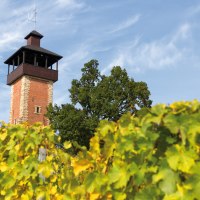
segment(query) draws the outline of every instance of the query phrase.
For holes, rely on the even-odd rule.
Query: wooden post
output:
[[[13,59],[13,72],[15,68],[15,63]]]
[[[46,56],[45,64],[45,68],[47,68],[48,64],[48,57]]]
[[[45,160],[46,158],[46,149],[42,147],[39,148],[39,153],[38,158],[39,162],[41,162]],[[45,178],[41,172],[39,176],[44,182],[45,180]]]
[[[36,56],[37,56],[35,53],[34,58],[34,66],[38,65],[37,64]]]
[[[20,63],[20,57],[18,55],[18,67]]]
[[[23,65],[25,62],[25,51],[23,51]]]

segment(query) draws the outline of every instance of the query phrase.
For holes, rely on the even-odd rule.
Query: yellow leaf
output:
[[[59,194],[55,194],[56,199],[59,200],[63,199],[63,195]]]
[[[74,168],[74,172],[76,176],[81,172],[87,169],[93,165],[87,160],[85,159],[83,160],[74,161],[73,160],[72,165]]]
[[[29,196],[26,194],[22,194],[21,196],[21,200],[29,200]]]
[[[49,164],[45,163],[43,163],[39,165],[38,170],[39,173],[47,178],[53,173],[53,169],[52,168]]]
[[[14,147],[16,151],[18,151],[20,147],[20,145],[18,144]]]
[[[29,200],[31,196],[31,200],[33,195],[33,190],[31,189],[30,188],[27,192],[27,193],[29,197]]]
[[[7,136],[7,132],[2,133],[0,134],[0,138],[3,142]]]
[[[90,196],[90,200],[95,200],[99,199],[100,194],[98,193],[91,193]]]
[[[58,170],[59,166],[58,164],[54,163],[54,167],[56,171]]]
[[[39,200],[43,199],[45,196],[45,192],[44,191],[40,191],[37,195],[36,199]]]
[[[5,172],[6,171],[8,167],[6,163],[5,162],[1,162],[3,163],[0,163],[0,170],[1,172]]]
[[[164,199],[162,200],[180,200],[180,198],[178,194],[176,192],[175,194],[165,195]]]
[[[99,139],[96,135],[94,138],[93,136],[90,140],[90,148],[92,151],[92,155],[91,156],[96,159],[99,155],[100,154],[100,150]]]
[[[184,196],[184,188],[178,184],[177,183],[177,188],[179,192],[181,195],[182,196]]]
[[[64,148],[67,149],[71,148],[71,143],[69,141],[65,141],[67,142],[64,142]]]
[[[108,195],[107,193],[106,199],[108,200],[112,200],[112,194],[110,192]]]
[[[57,178],[58,177],[54,174],[51,178],[50,181],[52,182],[56,182]]]
[[[50,194],[54,195],[57,191],[57,186],[53,186],[50,190]]]
[[[1,190],[1,195],[5,196],[4,195],[6,194],[6,191],[5,190]]]
[[[50,156],[46,156],[46,160],[49,161],[49,162],[53,160],[53,156],[51,154]]]
[[[26,182],[22,180],[19,182],[19,186],[21,186],[25,184]]]

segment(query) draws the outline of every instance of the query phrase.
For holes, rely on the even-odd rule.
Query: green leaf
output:
[[[116,189],[121,188],[125,186],[126,186],[127,183],[130,177],[130,176],[127,171],[127,167],[125,163],[124,166],[114,165],[113,166],[109,173],[108,174],[109,179],[110,181],[108,182],[113,183],[114,183],[114,186]]]
[[[170,194],[174,192],[175,192],[176,188],[177,180],[178,182],[177,174],[173,171],[172,170],[167,168],[164,168],[160,170],[157,174],[153,176],[153,183],[155,183],[159,182],[159,188],[166,194]]]
[[[193,165],[194,167],[195,161],[195,159],[196,155],[191,151],[186,151],[184,147],[177,145],[174,146],[168,149],[167,153],[166,151],[167,160],[169,164],[170,167],[174,170],[179,170],[183,172],[190,173],[190,170]]]

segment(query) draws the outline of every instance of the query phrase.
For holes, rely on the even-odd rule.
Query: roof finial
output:
[[[34,6],[33,13],[30,13],[32,14],[28,16],[28,20],[32,22],[34,22],[34,30],[36,30],[37,18],[37,11],[36,4],[36,0],[34,0]]]

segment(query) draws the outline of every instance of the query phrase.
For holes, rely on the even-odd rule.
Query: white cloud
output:
[[[125,67],[125,65],[129,63],[130,64],[132,64],[133,60],[132,62],[132,53],[133,49],[137,48],[137,45],[138,47],[140,41],[140,37],[136,37],[132,42],[130,42],[126,45],[121,45],[119,49],[114,57],[114,59],[106,66],[108,67],[103,68],[101,71],[102,74],[104,74],[111,70],[113,66],[118,66]]]
[[[0,8],[0,19],[1,17],[0,26],[1,33],[0,36],[0,49],[1,55],[0,60],[3,62],[7,57],[7,53],[11,54],[11,51],[18,49],[18,48],[26,43],[23,40],[24,36],[34,28],[34,24],[28,20],[28,16],[32,15],[34,6],[34,2],[30,3],[29,1],[23,1],[23,4],[19,4],[19,1],[6,0],[2,0]],[[52,33],[55,35],[56,34],[62,33],[68,29],[67,23],[79,12],[84,12],[85,5],[82,1],[70,0],[49,0],[48,3],[45,0],[37,1],[37,29],[35,29],[45,35],[45,32],[48,32],[48,35]],[[64,85],[70,81],[66,81],[66,71],[68,77],[70,73],[73,77],[76,73],[73,68],[74,64],[79,60],[80,61],[85,58],[89,54],[86,46],[78,44],[80,45],[74,51],[65,53],[63,60],[60,62],[59,79],[63,81],[61,81],[57,84],[56,82],[55,87],[60,88],[55,91],[55,96],[56,102],[60,104],[64,101],[65,97],[64,93],[68,93]],[[9,103],[10,89],[0,78],[0,118],[8,121],[9,115]],[[7,69],[2,67],[0,71],[1,72],[0,76],[6,78]]]
[[[6,32],[5,32],[1,35],[0,42],[0,49],[1,53],[3,51],[8,51],[8,50],[13,48],[13,45],[12,44],[21,39],[21,35],[20,32],[14,32],[14,33],[10,31]]]
[[[192,39],[192,26],[188,23],[184,23],[172,33],[156,39],[150,39],[157,36],[153,30],[159,28],[156,26],[149,27],[150,32],[146,33],[142,33],[145,37],[135,38],[129,39],[133,33],[133,28],[136,36],[141,34],[142,29],[141,26],[146,25],[148,21],[140,24],[141,16],[130,12],[125,13],[113,14],[115,9],[119,7],[119,2],[107,4],[98,0],[98,5],[92,2],[83,0],[47,0],[37,0],[37,30],[42,33],[45,37],[42,41],[44,47],[63,55],[63,59],[59,63],[59,81],[55,83],[54,98],[57,104],[65,103],[68,99],[68,94],[67,90],[70,86],[71,79],[75,78],[79,78],[83,64],[93,58],[99,59],[101,65],[108,67],[102,69],[102,73],[107,73],[114,66],[119,65],[126,68],[130,71],[138,72],[150,70],[158,70],[182,65],[193,54],[197,55],[192,50],[190,42]],[[0,48],[1,56],[0,58],[3,62],[9,51],[9,56],[12,50],[22,46],[24,36],[33,29],[34,24],[27,21],[28,13],[32,13],[33,5],[28,1],[1,0],[0,13],[0,28],[1,32],[0,37]],[[10,88],[6,86],[4,87],[0,86],[0,119],[5,119],[4,113],[9,113],[9,96]],[[7,70],[2,67],[0,71],[2,77],[6,77]],[[125,19],[116,23],[115,16],[119,19]],[[166,18],[163,23],[163,27],[168,22]],[[127,15],[135,15],[126,19]],[[200,8],[196,8],[196,14]],[[156,17],[152,15],[152,21]],[[4,81],[0,78],[0,84]],[[120,3],[121,6],[127,3]],[[3,106],[7,104],[7,109]]]
[[[23,41],[23,37],[34,28],[34,23],[29,20],[33,13],[34,5],[33,1],[31,5],[28,1],[20,5],[10,0],[2,0],[0,8],[0,19],[1,17],[0,26],[1,33],[0,38],[0,49],[1,53],[9,51],[18,48]],[[50,0],[47,5],[46,1],[42,0],[43,1],[37,1],[37,29],[42,29],[44,33],[53,30],[57,29],[57,32],[59,32],[59,29],[62,29],[62,24],[66,26],[66,23],[70,21],[73,17],[76,12],[74,11],[80,11],[80,9],[84,7],[84,4],[79,2],[75,0]],[[67,9],[67,13],[62,11]],[[6,25],[4,24],[6,20]]]
[[[179,60],[182,58],[182,51],[179,50],[171,41],[167,42],[163,41],[154,41],[154,42],[147,44],[143,44],[136,49],[135,53],[133,53],[134,56],[132,60],[131,58],[131,62],[133,62],[133,64],[138,64],[135,66],[141,66],[144,70],[144,67],[152,69],[159,69],[167,67],[172,66]]]
[[[31,5],[22,5],[19,7],[14,3],[13,2],[8,0],[9,1],[5,1],[1,4],[0,13],[0,18],[2,19],[0,22],[0,28],[1,32],[0,37],[0,49],[1,53],[9,51],[17,48],[27,29],[28,30],[29,28],[27,18],[28,11],[31,9]]]
[[[189,35],[190,36],[192,26],[191,28],[191,25],[189,23],[185,23],[181,25],[178,29],[174,35],[171,40],[172,40],[173,43],[175,43],[179,41],[188,39]]]
[[[66,68],[69,72],[70,68],[73,72],[74,71],[73,67],[71,66],[77,63],[75,62],[82,62],[89,54],[89,52],[88,45],[84,44],[80,44],[80,46],[71,53],[71,52],[66,53],[63,57],[62,62],[61,60],[61,65],[59,67],[60,72],[62,72],[66,70]]]
[[[186,24],[181,25],[173,35],[169,36],[164,36],[163,38],[147,43],[137,41],[134,45],[127,44],[119,48],[120,49],[114,57],[110,64],[108,65],[109,67],[103,69],[102,72],[106,73],[111,68],[116,65],[121,65],[121,67],[129,67],[129,69],[136,72],[140,71],[144,71],[148,69],[156,69],[156,70],[165,68],[174,67],[178,65],[185,57],[188,57],[188,53],[190,50],[190,46],[187,46],[187,42],[190,41],[191,26],[187,22]]]
[[[140,17],[139,13],[138,15],[136,15],[127,19],[127,20],[118,25],[118,26],[109,32],[110,33],[114,33],[128,28],[132,26],[138,22],[140,18]]]

